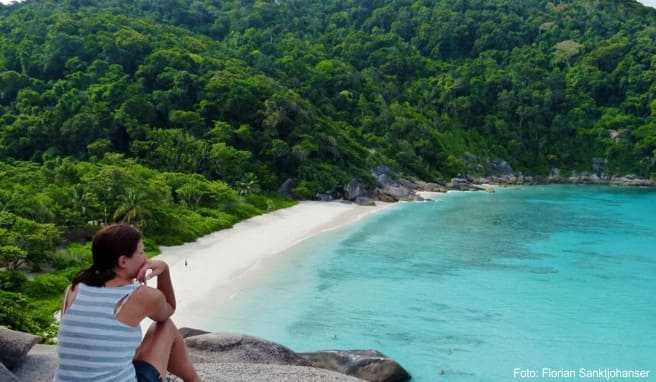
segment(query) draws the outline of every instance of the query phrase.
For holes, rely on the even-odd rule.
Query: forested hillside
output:
[[[33,290],[31,297],[48,297],[58,286],[38,289],[16,271],[47,267],[61,271],[60,285],[82,261],[57,260],[55,248],[86,238],[102,223],[125,220],[141,226],[152,243],[182,242],[256,214],[288,204],[268,195],[288,179],[294,179],[293,193],[305,199],[326,192],[336,194],[353,178],[371,183],[371,169],[382,163],[403,174],[431,181],[476,171],[490,159],[505,159],[516,169],[532,175],[546,174],[552,169],[590,171],[593,157],[605,159],[608,174],[656,175],[656,11],[631,0],[320,0],[65,0],[29,0],[15,6],[0,6],[0,262],[3,291]],[[31,329],[48,324],[48,314]],[[7,301],[19,301],[15,295],[0,296]],[[65,251],[58,254],[66,259],[76,257]],[[0,312],[0,323],[12,315]]]
[[[551,2],[542,0],[376,1],[166,1],[32,1],[2,10],[0,50],[1,112],[0,154],[4,158],[39,161],[61,155],[90,161],[110,152],[122,153],[156,169],[197,173],[232,183],[247,179],[267,190],[275,190],[287,177],[299,180],[298,193],[309,198],[319,191],[332,191],[354,176],[367,177],[372,165],[384,163],[407,174],[432,179],[467,171],[462,155],[506,159],[517,169],[538,175],[552,168],[589,170],[592,157],[608,158],[611,172],[648,175],[655,171],[652,106],[655,74],[651,59],[656,47],[656,11],[631,0],[576,0]]]

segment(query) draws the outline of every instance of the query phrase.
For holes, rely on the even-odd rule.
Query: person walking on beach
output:
[[[59,382],[160,382],[166,375],[167,371],[181,378],[186,382],[196,382],[200,380],[190,360],[184,340],[170,318],[175,311],[176,301],[168,265],[160,260],[149,260],[145,257],[142,235],[136,228],[126,224],[113,224],[100,229],[94,237],[92,245],[93,264],[74,278],[64,297],[58,341],[59,364],[54,381]],[[140,322],[147,317],[154,321],[142,341]],[[157,289],[145,285],[146,280],[157,276]]]

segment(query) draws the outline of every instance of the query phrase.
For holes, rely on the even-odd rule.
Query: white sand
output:
[[[192,243],[169,247],[161,247],[161,255],[155,258],[165,261],[169,264],[177,301],[177,308],[173,319],[178,327],[184,326],[202,328],[208,313],[217,312],[226,297],[226,293],[217,293],[217,290],[238,290],[237,284],[264,259],[278,254],[282,254],[288,249],[306,239],[328,230],[334,229],[356,221],[366,216],[397,204],[378,202],[375,208],[337,202],[316,202],[306,201],[289,208],[258,216],[236,224],[233,228],[219,231],[203,237]],[[146,328],[149,322],[144,322],[142,326]],[[154,282],[150,281],[149,286],[155,286]]]

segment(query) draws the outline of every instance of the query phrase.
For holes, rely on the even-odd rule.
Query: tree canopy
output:
[[[608,173],[656,176],[656,11],[633,0],[179,0],[31,0],[0,8],[0,269],[0,287],[9,293],[49,290],[25,285],[60,285],[60,279],[25,280],[18,270],[53,266],[65,280],[70,274],[66,267],[84,264],[75,248],[58,257],[58,248],[84,240],[101,224],[120,220],[140,226],[153,243],[184,242],[252,215],[290,204],[267,195],[292,178],[296,195],[310,199],[323,192],[337,192],[353,178],[371,182],[371,169],[384,163],[400,173],[430,181],[478,171],[472,160],[503,159],[525,174],[546,174],[552,169],[591,170],[594,157],[604,159]],[[48,318],[38,321],[25,319],[14,323],[30,330],[48,325]],[[6,309],[23,309],[30,301],[17,297]]]

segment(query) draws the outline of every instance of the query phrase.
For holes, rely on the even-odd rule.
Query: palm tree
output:
[[[143,193],[131,189],[127,189],[127,192],[119,197],[120,204],[113,214],[113,220],[118,221],[122,223],[133,224],[141,228],[145,227],[146,221],[151,215],[150,210],[146,207],[147,203],[147,199]]]

